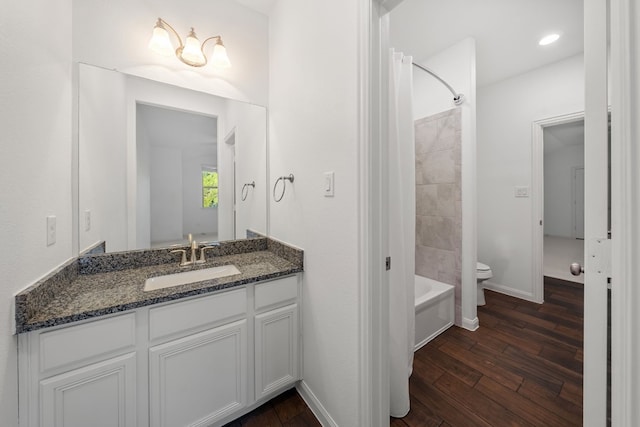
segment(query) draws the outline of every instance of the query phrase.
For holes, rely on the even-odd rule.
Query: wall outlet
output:
[[[516,186],[515,189],[515,197],[518,198],[528,198],[529,196],[529,187],[523,186]]]
[[[56,243],[56,216],[47,216],[47,246],[50,246]]]
[[[89,210],[85,210],[84,215],[84,229],[85,231],[89,231],[91,228],[91,211]]]
[[[324,175],[324,196],[327,197],[333,197],[334,195],[334,172],[325,172]]]

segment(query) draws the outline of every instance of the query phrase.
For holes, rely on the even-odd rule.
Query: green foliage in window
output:
[[[215,171],[203,170],[202,173],[203,207],[218,207],[218,173]]]

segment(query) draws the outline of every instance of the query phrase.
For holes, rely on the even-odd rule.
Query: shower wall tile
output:
[[[456,285],[455,280],[455,275],[451,272],[439,271],[438,274],[437,280],[440,282],[448,284],[454,286]]]
[[[450,109],[451,113],[447,112],[447,113],[438,118],[438,139],[445,139],[454,138],[457,132],[459,132],[461,128],[461,116],[457,110],[451,110]]]
[[[450,217],[454,216],[456,211],[455,202],[456,204],[455,195],[455,184],[440,184],[436,186],[437,192],[437,215],[445,217]]]
[[[437,250],[438,270],[440,272],[450,272],[456,270],[456,256],[454,251]]]
[[[427,216],[416,216],[416,230],[418,234],[416,241],[421,245],[444,250],[453,250],[456,245],[454,238],[455,234],[454,229],[455,222],[453,217]]]
[[[438,210],[438,187],[435,185],[416,185],[416,215],[422,216],[433,215],[437,214]]]
[[[455,182],[455,163],[453,149],[416,154],[416,184],[428,184],[451,183]]]
[[[416,177],[416,274],[453,285],[455,289],[456,324],[461,325],[461,279],[462,275],[461,262],[462,231],[461,156],[461,110],[457,108],[415,121]]]
[[[454,159],[456,166],[461,166],[462,162],[462,159],[461,148],[460,144],[456,144],[452,149],[454,150],[453,157],[454,155]],[[458,135],[455,137],[456,141],[461,141],[461,135]]]
[[[422,119],[415,122],[415,137],[416,153],[425,153],[430,151],[434,151],[432,145],[437,140],[438,126],[437,120],[428,120]]]
[[[455,185],[454,192],[454,197],[456,201],[461,201],[462,199],[462,191],[461,186],[462,188],[461,181],[459,181],[454,184]]]
[[[415,258],[416,274],[425,277],[436,279],[438,275],[438,264],[432,260],[437,259],[438,254],[436,248],[427,247],[420,245],[416,245]]]

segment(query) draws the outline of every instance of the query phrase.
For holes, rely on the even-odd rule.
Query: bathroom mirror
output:
[[[189,233],[199,242],[246,238],[248,231],[263,234],[267,232],[266,137],[266,111],[264,107],[165,84],[85,64],[78,64],[78,246],[81,253],[103,241],[108,252],[167,246],[186,243]]]

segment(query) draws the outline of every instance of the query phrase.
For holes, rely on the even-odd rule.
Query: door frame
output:
[[[637,76],[640,69],[640,44],[636,39],[640,14],[634,0],[610,0],[611,69],[612,141],[612,265],[613,286],[612,299],[612,364],[617,368],[612,371],[612,425],[640,425],[640,408],[637,404],[640,399],[640,367],[636,362],[640,357],[640,321],[635,313],[640,305],[640,287],[632,287],[633,279],[640,276],[640,222],[640,172],[636,170],[640,161],[640,148],[634,144],[640,139],[640,127],[634,125],[635,118],[640,114],[640,88],[637,84]],[[360,246],[361,331],[360,354],[360,421],[365,425],[377,426],[388,425],[389,419],[384,417],[385,407],[388,415],[388,379],[385,383],[385,364],[388,339],[384,321],[389,315],[384,309],[384,287],[387,279],[379,267],[384,241],[375,236],[375,231],[382,231],[380,213],[360,211],[360,217],[366,221],[361,225]],[[380,199],[369,200],[376,183],[380,184],[381,173],[385,167],[384,158],[379,158],[381,151],[379,145],[372,145],[368,151],[364,146],[370,141],[380,145],[384,129],[374,125],[375,119],[383,119],[384,103],[380,100],[384,95],[380,73],[380,56],[386,47],[380,43],[381,16],[403,0],[360,0],[360,76],[361,82],[359,126],[360,134],[360,192],[363,209],[377,209]],[[606,21],[607,13],[597,16],[598,22]],[[603,0],[585,0],[590,5],[599,4]],[[369,184],[364,181],[367,177],[377,179]],[[591,29],[591,21],[585,20],[585,27]],[[585,426],[595,421],[585,418]],[[373,391],[377,383],[381,388]],[[376,313],[381,316],[376,322]]]
[[[535,121],[532,124],[532,190],[531,194],[532,202],[532,241],[533,246],[532,251],[532,279],[533,287],[532,298],[535,303],[544,303],[544,129],[548,127],[580,121],[584,120],[585,115],[583,110],[571,113],[555,116]]]
[[[612,351],[612,384],[611,388],[612,410],[612,426],[640,425],[640,408],[637,403],[640,399],[640,367],[637,363],[640,358],[640,339],[638,332],[640,324],[636,309],[640,306],[640,287],[634,285],[640,275],[640,223],[640,177],[636,166],[640,163],[640,148],[637,143],[640,139],[640,128],[635,123],[640,112],[640,89],[637,76],[640,69],[640,42],[637,38],[640,19],[640,9],[635,0],[610,0],[610,16],[611,60],[610,64],[611,104],[611,149],[612,261],[611,270],[612,280],[611,329]]]
[[[578,191],[578,185],[577,187],[578,180],[577,178],[579,169],[583,171],[583,190],[584,188],[584,166],[574,166],[571,168],[572,190],[572,236],[576,239],[584,239],[584,218],[582,221],[583,228],[582,229],[582,237],[579,237],[578,228],[578,205],[577,201],[579,192]],[[584,216],[584,197],[583,195],[582,213]]]

